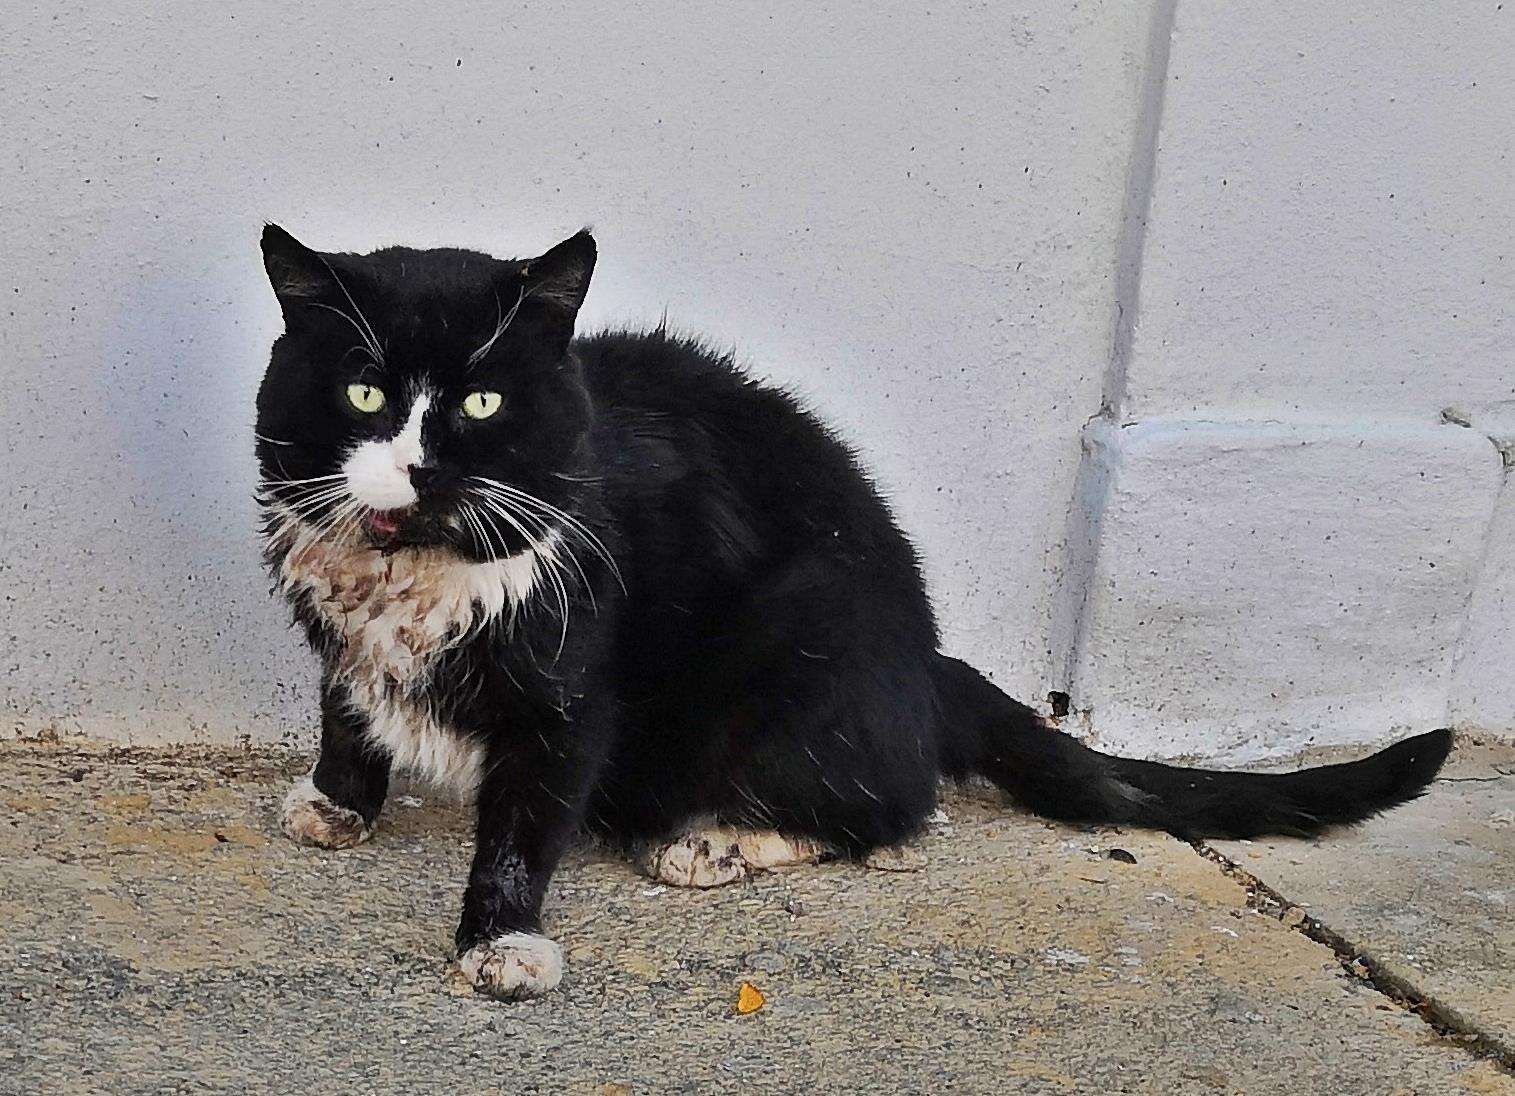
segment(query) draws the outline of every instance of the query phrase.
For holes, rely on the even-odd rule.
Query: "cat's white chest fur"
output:
[[[306,596],[342,641],[335,672],[355,708],[367,718],[369,738],[392,754],[396,768],[413,771],[470,796],[476,789],[483,761],[483,747],[439,724],[422,689],[435,657],[476,631],[514,613],[530,594],[537,578],[537,554],[530,550],[497,562],[472,563],[438,549],[407,549],[387,555],[362,547],[318,543],[290,550],[280,568],[281,583],[288,593]]]

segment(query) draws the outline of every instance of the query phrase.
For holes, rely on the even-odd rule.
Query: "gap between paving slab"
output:
[[[1347,973],[1367,981],[1396,1004],[1421,1017],[1436,1033],[1515,1074],[1515,1049],[1503,1037],[1480,1029],[1459,1011],[1398,974],[1372,955],[1370,949],[1350,940],[1284,896],[1205,841],[1193,843],[1200,854],[1220,865],[1223,871],[1247,887],[1251,908],[1270,914],[1286,926],[1331,949]]]
[[[1442,775],[1422,798],[1356,828],[1312,842],[1292,839],[1198,842],[1194,847],[1248,887],[1253,905],[1333,950],[1347,971],[1367,981],[1457,1043],[1515,1073],[1515,923],[1512,919],[1515,875],[1515,745],[1463,735]],[[1327,754],[1307,759],[1310,763],[1341,758]]]

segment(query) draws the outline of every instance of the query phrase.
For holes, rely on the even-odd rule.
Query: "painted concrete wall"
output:
[[[6,601],[0,692],[10,723],[134,739],[310,737],[312,673],[258,569],[251,502],[251,399],[279,320],[255,247],[262,221],[273,218],[316,246],[357,249],[401,241],[531,254],[590,221],[604,256],[588,304],[587,323],[671,321],[733,346],[760,373],[796,386],[855,440],[921,543],[950,642],[1023,695],[1045,692],[1057,552],[1078,460],[1078,428],[1096,405],[1113,309],[1109,285],[1146,40],[1147,13],[1125,2],[945,8],[929,4],[670,5],[617,2],[565,5],[453,4],[417,21],[414,5],[259,4],[51,5],[11,14],[0,50],[6,109],[0,226],[5,311],[0,317],[0,411],[7,485],[0,520],[0,580]]]
[[[131,740],[311,740],[313,670],[265,589],[252,530],[251,398],[279,318],[257,261],[256,234],[266,218],[325,248],[452,243],[526,254],[592,222],[604,256],[585,316],[589,325],[669,319],[732,346],[760,373],[799,388],[858,445],[922,547],[948,645],[1028,700],[1069,691],[1083,731],[1130,753],[1261,757],[1445,722],[1515,734],[1515,597],[1508,475],[1490,438],[1515,396],[1515,184],[1511,184],[1515,11],[1368,4],[1247,8],[1190,0],[954,6],[848,2],[769,5],[453,4],[421,23],[410,6],[214,5],[54,5],[11,15],[0,51],[5,103],[0,214],[0,421],[7,487],[0,497],[0,698],[9,725]]]
[[[1515,12],[1461,5],[1235,5],[1179,0],[1174,17],[1129,343],[1119,348],[1087,462],[1099,469],[1089,559],[1069,583],[1084,590],[1069,676],[1073,702],[1098,740],[1120,750],[1258,757],[1288,752],[1299,745],[1371,741],[1448,721],[1454,665],[1460,665],[1455,717],[1462,726],[1511,730],[1512,618],[1500,614],[1513,544],[1508,525],[1490,526],[1505,471],[1485,421],[1515,394],[1515,139],[1507,121],[1515,104]]]
[[[1451,722],[1457,727],[1515,738],[1515,479],[1510,470],[1515,467],[1515,400],[1505,400],[1473,417],[1453,409],[1450,416],[1466,422],[1470,430],[1491,438],[1498,450],[1506,472],[1462,633],[1459,639],[1450,696]]]

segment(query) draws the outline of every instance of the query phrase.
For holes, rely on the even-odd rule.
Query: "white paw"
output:
[[[504,1000],[514,1000],[542,995],[555,988],[562,978],[563,960],[560,946],[545,936],[527,933],[510,933],[473,947],[458,958],[457,968],[475,991]]]
[[[733,835],[712,830],[687,835],[671,843],[650,848],[642,862],[642,869],[653,878],[670,885],[682,887],[710,888],[735,882],[746,877],[749,867]]]
[[[329,849],[343,849],[355,846],[368,839],[373,831],[358,812],[337,805],[315,787],[311,776],[307,775],[291,787],[282,804],[281,825],[284,833],[299,844]]]
[[[641,867],[650,876],[669,885],[702,888],[716,887],[743,879],[753,870],[816,862],[823,851],[819,844],[804,839],[787,837],[775,832],[716,827],[712,827],[687,834],[671,843],[651,846],[642,856]]]

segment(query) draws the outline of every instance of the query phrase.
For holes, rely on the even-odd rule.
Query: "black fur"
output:
[[[787,394],[751,379],[726,356],[662,330],[570,339],[595,256],[587,233],[526,264],[457,250],[316,255],[273,226],[264,235],[265,260],[287,318],[258,400],[258,457],[275,499],[281,482],[331,473],[352,442],[398,430],[403,408],[364,421],[341,396],[355,378],[398,392],[423,375],[445,400],[426,417],[427,448],[436,454],[419,507],[373,537],[375,552],[438,544],[475,561],[526,543],[508,528],[482,538],[447,525],[469,474],[486,474],[525,490],[583,523],[600,539],[620,571],[581,549],[565,628],[549,598],[522,615],[514,628],[481,631],[439,658],[422,698],[444,725],[485,745],[489,765],[478,801],[478,844],[456,939],[460,950],[504,931],[537,930],[544,888],[571,833],[582,824],[623,841],[667,837],[700,816],[817,839],[851,856],[911,837],[934,807],[939,777],[989,776],[1025,808],[1053,818],[1159,827],[1185,836],[1312,832],[1362,819],[1421,793],[1448,752],[1447,732],[1419,736],[1358,763],[1279,776],[1214,773],[1104,756],[1059,733],[961,662],[943,656],[915,553],[849,450]],[[317,788],[372,821],[385,795],[389,760],[370,745],[333,672],[334,639],[304,601],[294,609],[329,670]],[[505,410],[487,423],[470,423],[447,409],[477,386],[502,392]],[[517,302],[519,314],[481,362],[466,362]],[[383,349],[384,366],[372,361],[355,310]]]
[[[1359,822],[1420,795],[1439,770],[1451,747],[1451,732],[1440,729],[1412,737],[1362,760],[1278,774],[1262,774],[1194,769],[1100,754],[1062,733],[1049,733],[1046,722],[1032,710],[1014,701],[960,660],[942,657],[935,668],[946,722],[956,730],[960,751],[944,759],[947,775],[958,777],[977,772],[992,779],[1020,805],[1038,815],[1070,822],[1123,824],[1164,830],[1189,840],[1207,837],[1248,838],[1269,834],[1305,836]]]

